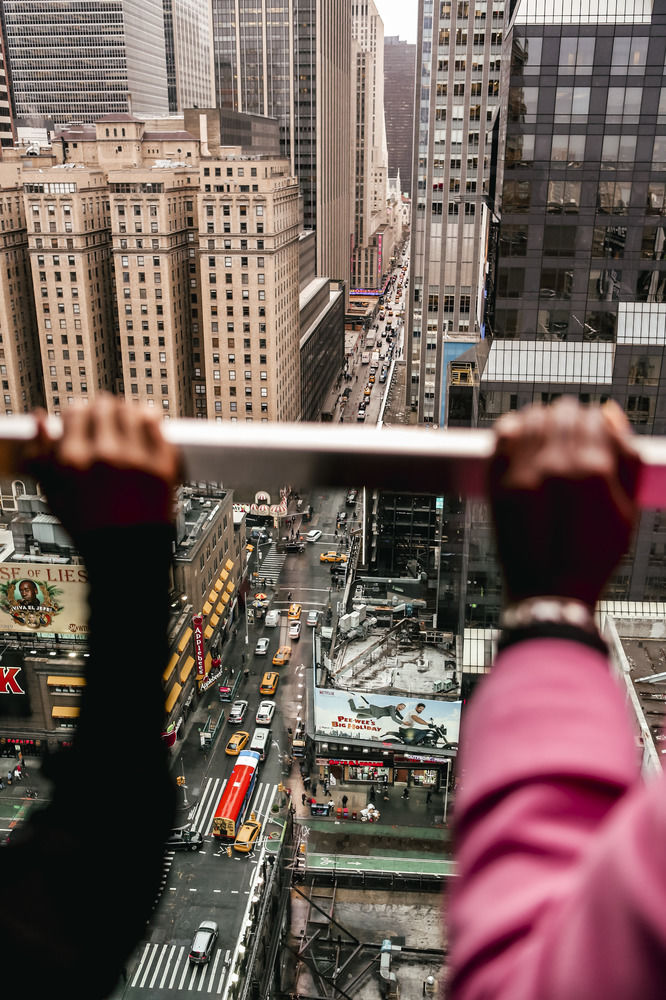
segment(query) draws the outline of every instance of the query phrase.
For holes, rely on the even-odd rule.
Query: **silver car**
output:
[[[255,649],[255,655],[266,655],[268,651],[269,645],[269,639],[265,637],[260,637],[257,642]]]
[[[210,961],[218,936],[218,926],[216,922],[209,920],[205,920],[200,923],[199,927],[194,936],[189,955],[189,960],[191,964],[205,964]]]

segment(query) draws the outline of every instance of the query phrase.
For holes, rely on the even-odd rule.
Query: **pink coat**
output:
[[[666,995],[666,776],[645,784],[639,774],[639,751],[625,699],[600,652],[568,640],[541,639],[518,643],[501,654],[464,719],[456,813],[459,878],[455,880],[449,912],[453,976],[450,996],[456,1000],[659,1000]]]

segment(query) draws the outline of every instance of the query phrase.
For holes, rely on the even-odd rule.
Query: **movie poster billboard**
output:
[[[87,571],[83,565],[36,563],[18,563],[2,562],[0,566],[0,631],[9,631],[27,634],[88,634]]]
[[[446,750],[457,744],[459,736],[461,701],[451,702],[404,695],[385,695],[377,693],[349,691],[327,688],[315,688],[315,728],[318,737],[336,737],[376,742],[385,746],[390,744],[402,748],[415,747],[432,750]]]

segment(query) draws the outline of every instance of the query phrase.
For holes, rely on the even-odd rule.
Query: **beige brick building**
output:
[[[0,174],[0,204],[12,206],[15,243],[30,260],[31,280],[21,280],[20,301],[14,309],[9,289],[0,305],[0,323],[9,330],[14,315],[24,314],[16,361],[7,380],[6,409],[27,409],[38,401],[43,386],[47,411],[56,414],[76,398],[88,399],[105,389],[159,408],[165,417],[190,416],[237,420],[298,420],[301,408],[299,344],[299,188],[286,160],[208,143],[207,113],[188,118],[202,129],[202,138],[185,129],[182,116],[143,121],[125,113],[104,116],[94,125],[71,125],[56,134],[52,146],[33,156],[20,149],[7,150]],[[36,328],[41,366],[25,359]]]

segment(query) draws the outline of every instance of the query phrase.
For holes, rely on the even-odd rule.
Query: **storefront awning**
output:
[[[217,599],[217,591],[214,589],[212,589],[208,596],[208,602],[212,605],[214,604]]]
[[[174,706],[182,690],[182,685],[176,682],[171,689],[165,701],[165,709],[167,713],[170,713]]]
[[[52,718],[59,719],[77,718],[80,714],[80,710],[79,706],[53,706],[52,711]]]
[[[227,559],[225,563],[225,567],[230,573],[233,569],[233,562],[231,559]]]
[[[180,681],[182,685],[185,682],[192,670],[195,662],[194,657],[188,656],[180,672]]]
[[[61,686],[78,687],[80,688],[85,686],[86,682],[85,678],[76,676],[63,676],[49,675],[47,678],[47,686]]]
[[[218,595],[221,589],[222,591],[223,586],[223,582],[221,577],[219,577],[216,581],[214,585],[214,590],[216,593],[215,597],[212,599],[216,599],[217,593]]]
[[[203,605],[202,612],[203,616],[208,616],[212,608],[211,603],[207,602]]]
[[[222,595],[221,600],[224,605],[227,605],[230,599],[230,595],[226,592]]]
[[[232,580],[227,583],[226,589],[229,594],[233,593],[235,589],[235,585]]]
[[[210,624],[214,627],[218,626],[219,621],[219,617],[217,614],[213,614],[210,620]]]
[[[169,681],[175,669],[179,659],[179,653],[174,653],[169,660],[166,668],[163,673],[163,680],[165,684]]]
[[[178,644],[177,648],[179,652],[183,652],[192,635],[193,631],[191,627],[188,627],[183,634]]]
[[[225,609],[224,607],[223,598],[226,595],[222,595],[222,598],[218,603],[215,610],[218,615],[222,615]]]
[[[214,629],[209,625],[205,628],[204,632],[204,636],[207,640],[211,639],[214,633]]]
[[[221,581],[225,581],[227,580],[229,576],[229,572],[225,569],[223,569],[221,573],[220,578]]]

